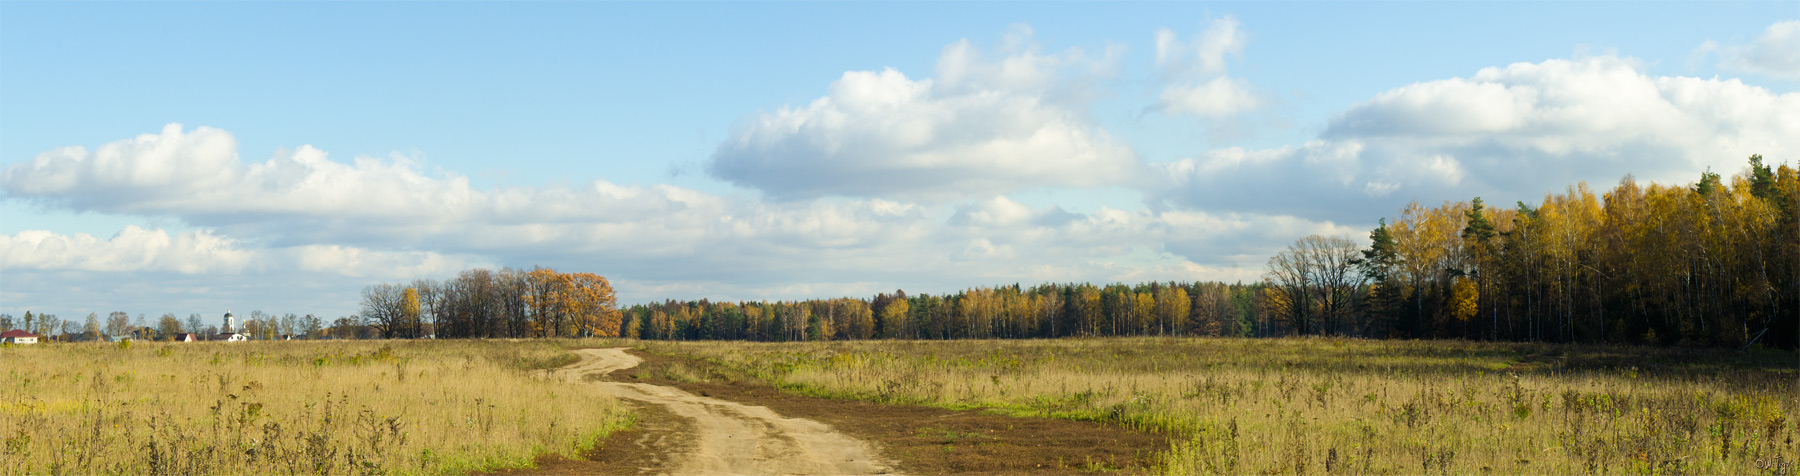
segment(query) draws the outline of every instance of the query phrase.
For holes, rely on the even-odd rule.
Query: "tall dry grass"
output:
[[[300,341],[220,343],[54,344],[0,347],[0,475],[23,474],[441,474],[526,465],[539,453],[575,454],[628,422],[629,414],[612,399],[569,383],[540,377],[544,369],[572,362],[574,357],[549,341]]]
[[[1015,415],[1101,420],[1178,435],[1159,470],[1171,474],[1795,474],[1800,455],[1800,391],[1793,352],[1753,355],[1715,351],[1450,342],[1405,342],[1328,339],[1224,339],[1118,338],[1111,339],[967,341],[879,341],[777,344],[700,342],[644,344],[650,351],[695,356],[755,374],[796,391],[821,396],[954,407],[986,407]]]

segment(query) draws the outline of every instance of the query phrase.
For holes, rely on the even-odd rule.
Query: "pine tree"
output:
[[[1397,245],[1384,219],[1378,222],[1379,226],[1370,233],[1371,247],[1362,252],[1363,258],[1353,261],[1360,272],[1370,280],[1371,288],[1365,305],[1369,328],[1374,329],[1391,330],[1398,317],[1403,298],[1400,284],[1392,275],[1393,271],[1400,263]]]

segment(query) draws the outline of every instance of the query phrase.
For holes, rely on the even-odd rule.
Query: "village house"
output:
[[[198,334],[192,333],[178,333],[173,336],[173,340],[177,342],[195,342],[200,340]]]
[[[22,345],[36,344],[39,336],[23,330],[13,329],[0,334],[0,343]]]

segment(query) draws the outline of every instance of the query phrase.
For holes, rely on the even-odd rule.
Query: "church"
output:
[[[248,340],[249,336],[246,334],[238,332],[236,328],[235,317],[228,309],[224,316],[223,326],[220,334],[216,335],[212,340],[218,341],[235,342]]]

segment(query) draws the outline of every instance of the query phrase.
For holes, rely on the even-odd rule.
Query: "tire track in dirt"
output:
[[[836,431],[824,424],[812,420],[784,417],[766,407],[748,405],[696,395],[673,387],[638,383],[600,381],[589,383],[616,397],[660,406],[677,416],[690,421],[694,438],[681,454],[669,455],[661,460],[675,463],[673,467],[644,469],[675,475],[854,474],[890,474],[892,465],[878,459],[868,445]],[[623,348],[576,350],[582,361],[557,370],[557,375],[566,381],[582,383],[587,375],[602,375],[637,366],[642,360],[625,352]]]

